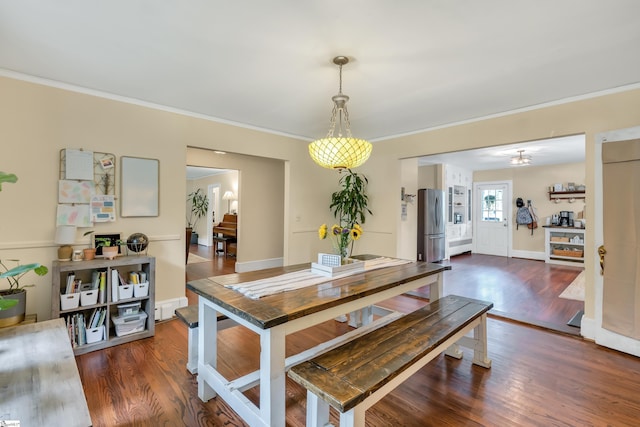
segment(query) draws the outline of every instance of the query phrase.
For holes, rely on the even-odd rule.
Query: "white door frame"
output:
[[[595,340],[597,344],[638,356],[640,356],[640,341],[624,336],[602,328],[603,304],[603,278],[599,273],[599,257],[596,249],[590,254],[585,254],[585,258],[591,256],[592,262],[586,265],[586,272],[589,276],[586,281],[587,287],[586,292],[589,296],[589,277],[593,277],[593,297],[595,314],[593,319],[583,316],[581,323],[581,333],[584,337]],[[593,227],[594,237],[594,249],[602,245],[604,240],[603,229],[603,189],[602,144],[640,138],[640,126],[623,129],[597,134],[595,138],[594,155],[594,178],[595,183],[594,196],[594,218],[592,227],[587,223],[588,228]]]
[[[513,251],[512,247],[513,225],[513,203],[510,202],[513,198],[512,193],[512,180],[507,180],[505,181],[493,181],[473,182],[472,212],[473,224],[472,236],[473,244],[473,253],[477,252],[477,243],[478,217],[479,214],[478,209],[478,186],[483,185],[505,185],[506,187],[505,201],[509,201],[508,205],[506,207],[507,240],[507,257],[512,257]]]
[[[213,224],[216,220],[213,213],[218,212],[217,218],[220,218],[219,210],[220,202],[220,184],[218,183],[216,184],[209,184],[207,191],[210,203],[206,218],[207,218],[207,236],[205,240],[205,244],[208,248],[213,245]]]

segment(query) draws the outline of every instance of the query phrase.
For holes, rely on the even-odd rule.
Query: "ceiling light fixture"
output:
[[[371,143],[362,139],[353,138],[351,132],[348,112],[346,106],[349,96],[342,94],[342,66],[350,62],[347,56],[338,56],[333,59],[333,63],[339,66],[339,93],[332,97],[334,104],[331,117],[329,131],[326,137],[309,143],[309,153],[312,159],[320,166],[331,169],[348,169],[357,167],[363,164],[370,156],[372,149]]]
[[[519,155],[511,158],[511,165],[518,166],[523,166],[530,165],[531,163],[531,156],[527,155],[523,155],[524,150],[518,150]]]

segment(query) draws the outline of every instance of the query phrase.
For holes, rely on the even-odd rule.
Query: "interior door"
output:
[[[606,329],[636,339],[640,339],[640,193],[640,139],[604,144],[602,148],[603,178],[603,225],[605,256],[602,327]]]
[[[496,182],[492,183],[474,183],[476,197],[474,199],[474,210],[475,214],[474,221],[474,252],[482,254],[502,256],[509,256],[509,246],[511,207],[511,187],[510,182]]]
[[[635,168],[639,158],[640,127],[617,130],[596,135],[594,155],[595,182],[593,231],[595,244],[590,248],[595,249],[602,245],[605,251],[603,263],[604,268],[602,274],[597,250],[585,255],[585,261],[588,255],[595,262],[586,264],[589,275],[587,282],[587,300],[589,296],[589,282],[593,279],[594,318],[584,317],[582,321],[582,330],[585,337],[594,339],[596,343],[621,351],[640,356],[640,271],[637,266],[640,259],[640,233],[639,229],[640,223],[640,172]],[[594,265],[593,269],[589,269],[589,264]]]

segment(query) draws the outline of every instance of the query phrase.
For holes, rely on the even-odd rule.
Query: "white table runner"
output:
[[[269,295],[316,285],[363,272],[361,271],[350,271],[330,277],[322,276],[312,272],[311,269],[306,269],[273,277],[235,284],[225,285],[227,287],[242,293],[246,296],[252,299],[257,299]],[[364,261],[364,270],[367,271],[406,264],[413,261],[384,257],[380,257],[373,259]]]

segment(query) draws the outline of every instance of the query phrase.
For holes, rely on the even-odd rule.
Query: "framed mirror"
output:
[[[121,159],[121,181],[120,204],[122,217],[157,217],[159,214],[159,160],[123,156]]]

